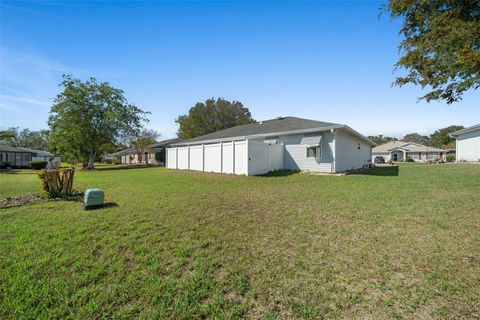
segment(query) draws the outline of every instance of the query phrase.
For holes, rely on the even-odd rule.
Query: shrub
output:
[[[407,157],[406,160],[406,162],[415,162],[414,159],[410,158],[412,157]]]
[[[37,170],[45,169],[47,165],[47,161],[41,160],[37,160],[39,161],[33,161],[29,163],[29,167],[32,169]]]
[[[456,159],[456,155],[454,154],[448,154],[446,157],[446,161],[449,162],[454,162]]]

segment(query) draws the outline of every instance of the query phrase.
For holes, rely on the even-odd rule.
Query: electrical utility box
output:
[[[100,189],[88,189],[85,191],[84,198],[84,209],[87,210],[93,209],[100,208],[104,206],[104,191]]]

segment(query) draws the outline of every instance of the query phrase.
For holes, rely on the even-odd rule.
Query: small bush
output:
[[[406,162],[415,162],[414,159],[410,158],[412,157],[407,157],[406,160]]]
[[[37,161],[33,161],[29,163],[29,167],[32,169],[37,170],[45,169],[47,165],[47,161],[41,160]]]
[[[454,154],[450,154],[446,156],[446,161],[449,162],[454,162],[456,159],[456,155]]]

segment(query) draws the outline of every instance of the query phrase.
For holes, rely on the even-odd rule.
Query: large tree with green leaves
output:
[[[417,134],[419,133],[408,133],[410,134],[406,134],[402,139],[403,141],[408,142],[412,142],[424,145],[429,145],[430,143],[430,139],[428,136]]]
[[[418,85],[430,91],[421,98],[427,101],[438,100],[445,101],[449,104],[461,100],[466,90],[480,88],[480,0],[390,0],[388,8],[393,18],[401,18],[403,24],[400,32],[403,37],[399,47],[402,55],[396,64],[396,68],[402,68],[406,70],[406,74],[396,78],[395,85],[402,86],[409,83]]]
[[[51,130],[51,142],[55,149],[64,157],[71,160],[80,162],[88,169],[93,169],[95,159],[105,152],[111,151],[119,142],[124,141],[142,128],[144,122],[147,122],[146,112],[127,101],[122,90],[112,87],[106,82],[97,82],[94,77],[84,82],[69,75],[65,75],[61,84],[64,90],[55,97],[48,123]]]
[[[183,139],[188,139],[236,126],[251,123],[256,121],[252,118],[250,111],[240,102],[236,101],[231,102],[221,98],[216,99],[212,98],[202,102],[196,103],[195,106],[191,107],[188,114],[179,116],[175,121],[179,124],[178,136]]]
[[[459,130],[464,129],[464,126],[458,125],[453,125],[448,127],[436,130],[430,137],[431,143],[431,145],[440,148],[455,148],[455,138],[450,137],[450,134],[454,132]]]
[[[393,141],[397,141],[398,139],[394,137],[390,137],[381,135],[376,135],[378,136],[368,136],[368,138],[376,144],[379,145],[387,143]]]

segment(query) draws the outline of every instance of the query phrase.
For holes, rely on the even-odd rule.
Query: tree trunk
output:
[[[94,168],[94,166],[95,154],[91,154],[89,157],[88,162],[86,169],[89,170],[95,169]]]

